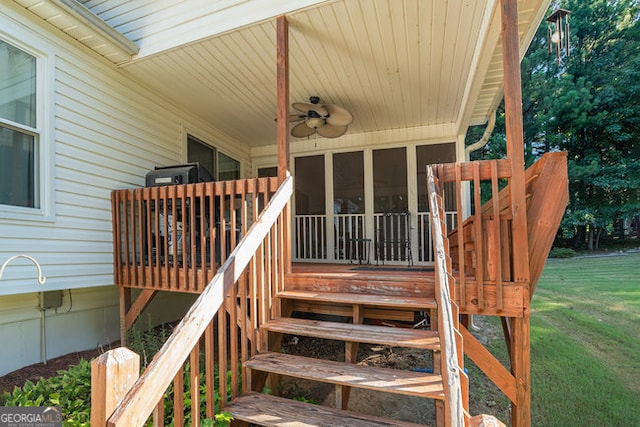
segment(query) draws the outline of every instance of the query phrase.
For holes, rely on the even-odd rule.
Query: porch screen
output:
[[[295,158],[295,183],[296,215],[325,215],[325,183],[324,156],[310,156],[310,157]]]
[[[416,146],[417,168],[418,211],[419,212],[429,212],[429,207],[426,185],[426,166],[431,164],[446,163],[451,163],[456,161],[454,142],[444,144],[436,144]],[[445,200],[446,203],[445,210],[450,211],[455,209],[455,197],[450,197]]]
[[[373,150],[374,204],[375,213],[394,212],[403,212],[408,210],[407,196],[408,192],[407,187],[407,163],[406,148],[400,148]]]
[[[364,214],[364,173],[363,152],[338,153],[333,155],[333,172],[334,194],[334,213],[339,214]]]

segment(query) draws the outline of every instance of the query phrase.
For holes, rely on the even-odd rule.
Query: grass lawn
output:
[[[531,329],[532,398],[532,426],[640,426],[640,253],[629,253],[622,255],[548,260],[532,302]],[[477,410],[491,412],[506,422],[508,401],[482,374],[474,381],[479,372],[473,364],[467,360],[471,376],[471,394],[480,400]],[[499,319],[492,317],[477,319],[483,329],[481,333],[489,349],[503,362],[507,357]]]
[[[640,253],[630,253],[625,255],[548,260],[532,302],[531,331],[532,390],[532,426],[573,426],[577,425],[620,426],[640,426]]]

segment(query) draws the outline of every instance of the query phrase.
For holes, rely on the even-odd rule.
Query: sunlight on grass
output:
[[[640,253],[617,256],[556,260],[547,263],[532,303],[531,330],[532,392],[532,426],[567,426],[582,425],[633,426],[640,425],[640,329],[638,322],[640,315]]]

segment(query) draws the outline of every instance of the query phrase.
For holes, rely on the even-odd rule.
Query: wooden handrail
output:
[[[427,166],[427,180],[428,194],[431,214],[432,236],[434,247],[435,281],[435,294],[438,307],[438,329],[441,342],[441,372],[445,395],[445,426],[465,426],[465,409],[461,384],[461,377],[467,378],[461,367],[462,359],[462,351],[457,348],[461,343],[460,332],[456,330],[458,319],[458,309],[452,297],[452,290],[449,285],[449,281],[452,277],[451,264],[448,258],[448,244],[446,244],[446,228],[440,217],[445,213],[442,201],[437,190],[432,168]]]
[[[198,343],[205,334],[205,347],[213,346],[208,329],[213,333],[212,323],[217,313],[222,309],[230,310],[229,306],[236,304],[229,301],[228,295],[247,267],[256,263],[254,255],[264,258],[261,248],[265,241],[270,242],[287,238],[286,233],[281,231],[272,232],[272,227],[278,222],[282,222],[282,214],[290,211],[287,207],[293,191],[292,177],[288,175],[266,207],[206,287],[142,375],[135,383],[117,407],[108,422],[108,426],[140,426],[144,424],[152,412],[157,411],[166,390],[174,379],[174,389],[182,380],[182,372],[184,361],[190,359],[192,367],[192,392],[194,380],[198,380]],[[268,299],[273,291],[265,289],[263,284],[261,298]],[[198,425],[198,416],[192,407],[192,422],[194,426]],[[220,326],[226,328],[226,315],[218,316]],[[264,311],[266,316],[268,309],[251,307],[251,311],[257,315],[256,311]],[[246,323],[247,319],[235,319],[231,316],[232,325],[239,322]],[[272,254],[272,258],[286,258],[286,254]],[[226,366],[220,366],[221,376],[225,378]],[[226,393],[221,382],[220,393],[225,400]],[[207,412],[212,414],[212,405],[207,401]],[[237,385],[231,385],[235,388],[232,393],[237,393]],[[287,218],[281,228],[286,229]],[[240,286],[241,297],[245,286]],[[239,296],[234,294],[233,302]],[[250,328],[257,328],[254,323]],[[223,330],[222,336],[227,336]]]

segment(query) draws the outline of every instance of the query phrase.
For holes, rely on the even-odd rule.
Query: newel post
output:
[[[140,358],[138,354],[124,347],[108,351],[92,361],[91,366],[91,426],[105,426],[108,419],[112,414],[117,406],[139,377],[140,367]]]

